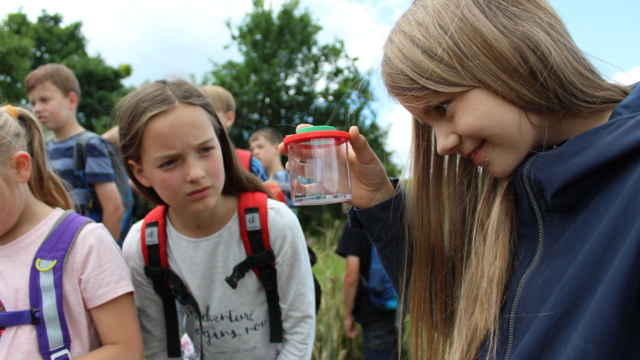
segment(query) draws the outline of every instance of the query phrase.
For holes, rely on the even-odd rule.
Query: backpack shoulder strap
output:
[[[248,256],[250,256],[257,252],[271,249],[268,228],[267,194],[260,192],[245,192],[240,194],[238,205],[238,218],[240,225],[240,231],[244,246]]]
[[[240,233],[247,257],[246,259],[234,267],[232,275],[226,278],[227,283],[233,288],[237,288],[237,283],[250,268],[254,271],[265,290],[268,306],[270,330],[270,342],[275,343],[282,343],[283,337],[282,318],[278,292],[277,277],[277,271],[275,265],[275,256],[270,244],[268,225],[267,193],[259,192],[246,192],[240,194],[238,204],[238,218],[240,226]]]
[[[155,266],[165,268],[169,267],[167,255],[166,215],[166,206],[157,206],[148,213],[145,217],[142,224],[140,242],[142,254],[144,259],[145,265]]]
[[[251,159],[252,155],[250,151],[244,149],[240,149],[236,148],[235,151],[236,151],[236,155],[241,165],[245,170],[250,171],[251,171]]]
[[[43,358],[49,360],[63,360],[70,359],[71,340],[63,306],[63,267],[69,250],[80,231],[90,220],[71,211],[67,211],[58,221],[38,249],[34,258],[30,274],[29,289],[30,303],[36,328],[39,350]]]
[[[84,171],[86,164],[86,152],[85,150],[87,142],[93,137],[98,135],[86,130],[78,135],[78,138],[74,147],[74,171],[79,172]]]
[[[148,213],[144,218],[141,230],[140,241],[141,250],[145,264],[145,275],[152,281],[154,289],[162,301],[164,314],[167,343],[167,353],[169,357],[180,357],[181,353],[177,310],[174,297],[169,288],[169,274],[170,270],[169,265],[167,251],[166,214],[166,206],[157,206]]]

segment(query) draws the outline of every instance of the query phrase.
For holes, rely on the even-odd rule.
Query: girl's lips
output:
[[[485,160],[482,155],[482,151],[484,147],[485,143],[484,141],[469,155],[476,166],[481,166],[484,162]]]
[[[188,193],[187,196],[191,198],[199,198],[203,197],[207,195],[210,188],[211,187],[205,187]]]

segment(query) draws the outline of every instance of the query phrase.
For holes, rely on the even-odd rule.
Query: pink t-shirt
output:
[[[110,234],[102,224],[90,223],[82,229],[67,257],[63,274],[64,310],[72,341],[71,352],[74,357],[89,352],[100,345],[98,336],[90,315],[89,310],[125,294],[133,291],[130,274],[119,249]],[[48,217],[27,233],[15,240],[0,247],[0,302],[6,311],[29,310],[29,282],[30,268],[36,251],[56,221],[64,212],[60,209],[56,209]],[[31,325],[21,325],[5,329],[0,336],[0,359],[40,359],[35,327]]]

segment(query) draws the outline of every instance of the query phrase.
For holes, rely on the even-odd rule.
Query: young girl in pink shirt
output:
[[[72,209],[72,203],[60,180],[47,167],[42,128],[28,111],[10,106],[0,107],[0,359],[45,359],[49,360],[86,359],[142,359],[142,342],[133,301],[133,290],[128,269],[113,239],[103,225],[94,223],[64,209]],[[79,229],[69,249],[58,262],[40,257],[42,248],[63,238],[58,232],[70,230],[58,224],[68,224],[68,218],[78,222]],[[55,285],[54,296],[45,288],[48,280]],[[42,306],[34,306],[34,293]],[[34,272],[38,277],[40,286],[33,282]],[[53,241],[44,241],[50,233]],[[46,273],[59,274],[47,277]]]

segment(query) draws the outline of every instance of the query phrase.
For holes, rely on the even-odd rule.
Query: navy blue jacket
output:
[[[530,156],[516,171],[512,180],[516,214],[516,237],[514,241],[513,268],[501,314],[497,359],[538,360],[542,359],[577,360],[640,359],[640,85],[634,91],[616,108],[606,123],[572,138],[557,148]],[[352,212],[351,223],[366,230],[380,251],[383,262],[398,284],[399,274],[406,249],[402,220],[402,194],[372,208]],[[484,359],[486,348],[482,348],[477,358]]]

